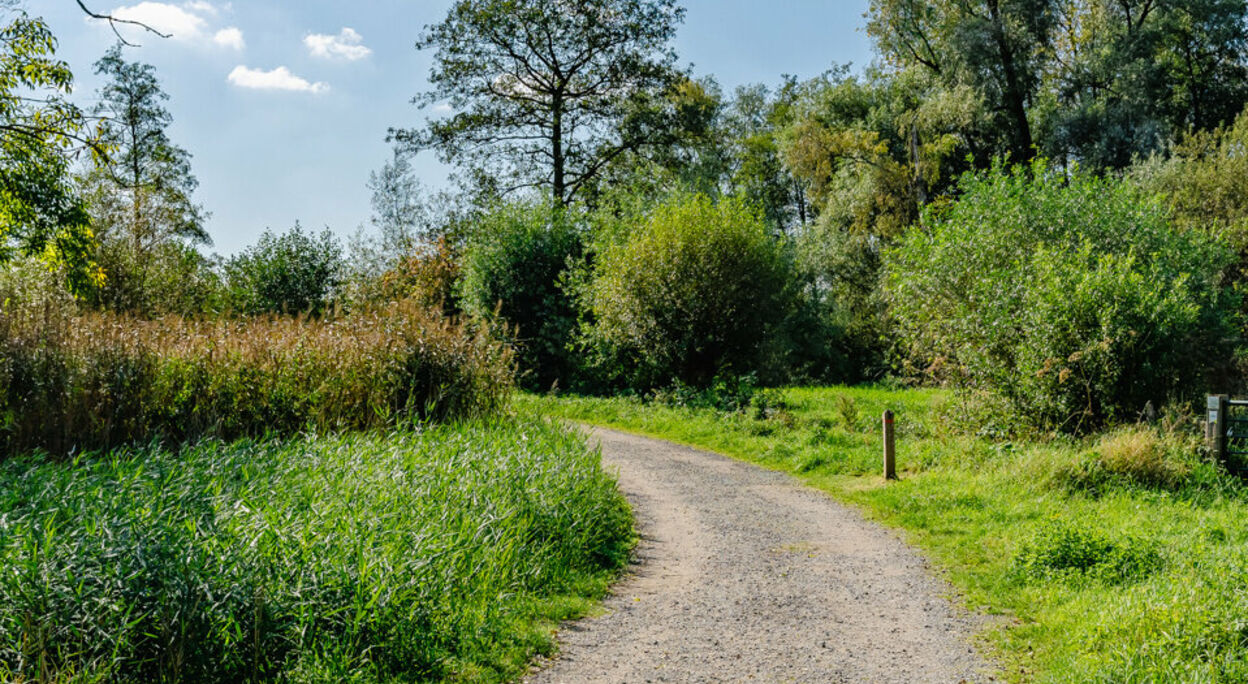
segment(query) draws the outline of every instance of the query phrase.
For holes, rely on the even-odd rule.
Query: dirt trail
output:
[[[952,590],[932,575],[921,558],[891,533],[790,477],[694,449],[606,430],[595,430],[607,469],[618,469],[621,488],[632,502],[642,539],[633,573],[615,588],[603,616],[566,624],[560,635],[561,655],[525,681],[533,684],[600,682],[942,682],[987,681],[989,668],[967,642],[976,624],[942,597]]]

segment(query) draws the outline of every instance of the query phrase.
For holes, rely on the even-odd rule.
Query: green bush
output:
[[[159,244],[138,256],[125,240],[112,239],[100,243],[95,251],[96,261],[103,273],[103,282],[88,292],[85,300],[96,308],[147,316],[166,314],[191,315],[216,312],[223,308],[225,295],[222,280],[213,263],[195,248],[177,243]]]
[[[1210,369],[1229,360],[1237,296],[1221,287],[1221,276],[1231,257],[1225,245],[1203,234],[1173,229],[1158,201],[1123,181],[1075,174],[1068,177],[1039,161],[1030,167],[1000,168],[962,178],[960,200],[925,214],[925,227],[911,231],[887,257],[887,291],[912,361],[939,377],[1000,394],[1012,404],[1018,417],[1034,425],[1073,432],[1087,431],[1108,422],[1135,419],[1150,401],[1155,406],[1204,391]]]
[[[566,210],[556,209],[545,203],[516,203],[499,206],[487,213],[473,229],[463,259],[459,288],[463,309],[468,313],[491,319],[501,318],[510,327],[513,340],[517,346],[522,385],[534,390],[545,390],[558,383],[566,387],[572,382],[577,365],[571,358],[569,349],[576,322],[576,310],[571,297],[561,288],[561,280],[574,260],[580,256],[583,246],[581,230]]]
[[[210,435],[228,439],[271,433],[290,434],[311,428],[324,430],[381,427],[418,419],[449,419],[491,412],[504,402],[511,388],[511,351],[482,332],[450,322],[439,313],[408,301],[336,318],[263,317],[241,320],[201,321],[171,317],[147,321],[109,314],[74,315],[73,308],[9,300],[0,305],[0,455],[38,448],[61,454],[161,437],[180,442]]]
[[[318,315],[326,310],[342,281],[344,266],[341,247],[327,228],[318,236],[305,233],[297,222],[289,232],[279,235],[266,230],[256,244],[226,262],[225,271],[231,305],[237,312],[249,314],[266,313],[310,314]]]
[[[881,254],[885,245],[880,238],[869,233],[845,229],[823,218],[818,223],[802,227],[795,236],[795,250],[799,266],[806,282],[795,322],[806,320],[807,335],[792,335],[796,349],[806,349],[797,355],[799,359],[809,359],[806,376],[824,381],[853,382],[868,378],[880,378],[888,369],[887,362],[892,338],[887,303],[883,294]]]
[[[424,430],[228,444],[208,440],[177,452],[153,447],[80,457],[70,464],[26,457],[0,463],[0,681],[376,682],[449,680],[506,681],[521,675],[531,654],[552,649],[549,623],[584,609],[583,596],[598,594],[627,558],[632,535],[628,506],[580,434],[533,418],[461,424]]]
[[[625,381],[639,389],[667,385],[674,380],[696,387],[707,387],[715,378],[764,372],[776,333],[792,308],[794,277],[791,260],[757,211],[734,197],[715,202],[702,195],[679,196],[656,208],[648,219],[630,235],[600,250],[584,297],[593,322],[587,327],[587,342],[625,374]]]

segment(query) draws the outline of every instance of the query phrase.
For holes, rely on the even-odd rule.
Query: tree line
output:
[[[10,7],[2,79],[6,259],[22,254],[50,261],[88,306],[143,314],[321,312],[408,297],[492,324],[520,349],[521,374],[531,388],[648,391],[665,386],[922,376],[1004,394],[1017,410],[1049,425],[1090,425],[1197,391],[1213,366],[1178,363],[1171,350],[1198,343],[1233,361],[1244,328],[1238,299],[1248,256],[1248,189],[1241,188],[1248,85],[1248,3],[1237,0],[872,0],[866,19],[879,59],[862,69],[838,66],[806,81],[790,76],[725,92],[713,77],[684,68],[671,44],[685,15],[677,0],[461,0],[416,36],[415,48],[433,53],[428,89],[414,99],[429,115],[424,124],[391,128],[394,157],[372,175],[373,228],[342,246],[330,234],[268,233],[244,254],[216,262],[201,255],[207,212],[194,202],[190,156],[164,134],[170,120],[154,69],[111,49],[95,66],[110,81],[99,93],[97,132],[66,97],[71,76],[43,22]],[[411,156],[431,151],[455,169],[455,189],[433,195],[412,174]],[[965,300],[965,293],[994,287],[992,278],[1013,278],[1021,289],[1006,310]],[[1168,302],[1119,285],[1145,276],[1191,296]],[[1049,306],[1081,290],[1091,303],[1107,296],[1123,306],[1081,311]],[[22,88],[47,92],[40,102],[18,96]],[[1054,382],[1018,383],[1023,371]],[[1098,208],[1090,193],[1121,200]],[[1219,378],[1241,376],[1221,362]]]

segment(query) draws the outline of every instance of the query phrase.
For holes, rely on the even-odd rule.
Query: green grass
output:
[[[551,415],[643,433],[706,448],[794,474],[887,524],[901,529],[944,569],[967,606],[993,615],[984,631],[984,645],[1010,681],[1073,682],[1240,682],[1248,680],[1248,488],[1195,457],[1168,456],[1163,469],[1154,457],[1132,457],[1132,436],[1104,441],[1009,442],[974,436],[952,426],[961,410],[957,398],[939,391],[862,388],[794,388],[783,391],[783,406],[729,413],[642,403],[634,399],[525,397],[521,402]],[[886,484],[880,476],[879,421],[885,407],[897,412],[897,449],[901,481]],[[1146,446],[1170,442],[1141,433]]]
[[[154,446],[81,457],[71,463],[32,456],[0,461],[0,680],[107,681],[500,681],[515,678],[534,654],[552,650],[553,621],[585,613],[626,560],[633,538],[629,508],[580,435],[540,420],[519,418],[412,430],[275,441],[203,442],[175,452]]]

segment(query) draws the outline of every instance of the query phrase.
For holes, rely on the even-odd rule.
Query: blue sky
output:
[[[345,237],[367,222],[370,214],[367,177],[390,157],[387,128],[419,126],[426,115],[409,101],[425,88],[431,58],[412,46],[423,26],[443,19],[452,0],[234,0],[170,0],[86,0],[91,10],[141,19],[174,35],[167,40],[128,29],[123,32],[142,47],[127,49],[127,58],[153,64],[170,99],[167,105],[174,119],[170,138],[193,155],[193,169],[201,183],[195,199],[213,214],[207,226],[216,243],[210,250],[229,255],[251,244],[265,227],[283,231],[297,221],[316,230],[326,226]],[[777,83],[782,73],[811,78],[837,62],[865,66],[874,56],[862,27],[868,0],[686,0],[687,15],[675,43],[683,63],[693,63],[695,75],[712,75],[728,90],[750,82]],[[29,0],[28,11],[46,18],[59,40],[59,56],[69,62],[76,76],[75,101],[89,107],[99,84],[91,66],[116,39],[107,25],[87,21],[73,0]],[[428,188],[444,187],[448,171],[429,153],[422,153],[414,166]]]

